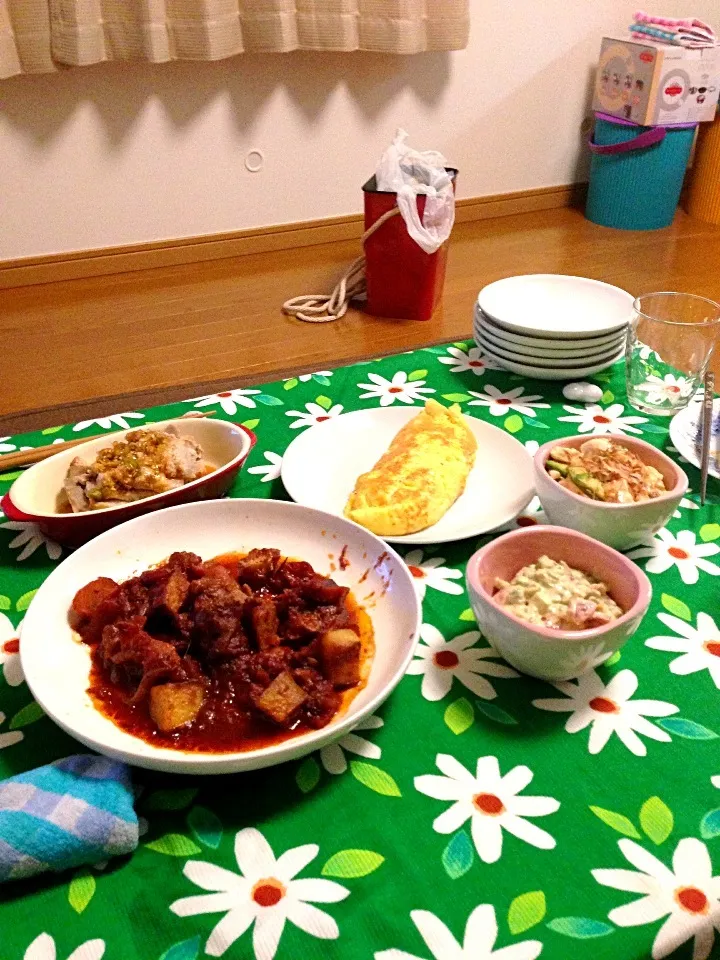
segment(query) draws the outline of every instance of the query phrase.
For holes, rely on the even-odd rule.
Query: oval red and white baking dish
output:
[[[78,457],[89,463],[93,461],[100,450],[125,437],[130,430],[115,432],[58,453],[26,470],[13,484],[0,503],[5,516],[11,521],[35,522],[44,534],[59,543],[69,546],[76,546],[122,522],[164,507],[202,500],[218,499],[226,494],[257,440],[253,432],[240,425],[208,418],[178,418],[131,428],[136,429],[163,429],[173,423],[181,436],[189,437],[199,444],[207,461],[217,467],[213,472],[177,488],[136,501],[103,509],[77,513],[58,512],[57,500],[71,461]]]

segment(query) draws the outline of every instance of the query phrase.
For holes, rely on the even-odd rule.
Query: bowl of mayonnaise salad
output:
[[[660,450],[645,441],[625,436],[597,436],[577,435],[548,442],[540,447],[534,457],[535,489],[550,523],[560,524],[586,534],[618,550],[625,550],[651,537],[666,524],[687,492],[688,478],[684,471]]]
[[[478,625],[489,642],[512,666],[529,675],[555,682],[576,678],[604,662],[630,639],[638,628],[651,600],[651,585],[642,570],[619,552],[577,531],[558,526],[538,526],[519,529],[490,542],[474,554],[467,565],[467,588]]]

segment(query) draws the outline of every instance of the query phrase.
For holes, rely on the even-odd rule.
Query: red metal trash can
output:
[[[409,235],[404,221],[399,214],[386,221],[365,243],[367,298],[366,312],[374,316],[413,320],[429,320],[442,296],[446,271],[448,240],[433,254],[426,254]],[[396,193],[377,190],[375,175],[363,186],[364,198],[365,231],[384,214],[396,206]],[[417,198],[418,209],[421,219],[424,213],[426,197],[420,194]],[[458,171],[453,168],[445,168],[452,179],[454,190]]]

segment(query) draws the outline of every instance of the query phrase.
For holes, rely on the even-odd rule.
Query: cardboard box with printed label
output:
[[[593,110],[644,126],[677,124],[710,121],[714,119],[720,85],[720,48],[687,49],[683,47],[651,42],[638,42],[625,38],[603,37],[593,99]]]

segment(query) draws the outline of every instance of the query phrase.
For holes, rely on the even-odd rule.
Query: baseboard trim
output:
[[[0,289],[79,279],[263,253],[356,239],[362,235],[363,219],[361,214],[350,215],[202,236],[10,260],[0,262]],[[575,205],[581,202],[586,185],[576,183],[459,200],[457,204],[457,222],[462,223]]]

